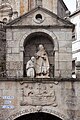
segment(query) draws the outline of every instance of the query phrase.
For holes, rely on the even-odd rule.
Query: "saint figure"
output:
[[[49,62],[48,57],[43,45],[41,43],[39,46],[39,51],[35,54],[36,60],[36,68],[35,66],[36,74],[36,78],[49,78]]]
[[[27,77],[34,78],[35,76],[35,65],[36,61],[35,57],[31,57],[31,59],[27,62],[26,67],[26,69]]]

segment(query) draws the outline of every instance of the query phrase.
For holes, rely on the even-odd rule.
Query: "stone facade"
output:
[[[80,99],[79,92],[80,92],[79,83],[80,85],[79,79],[75,79],[71,78],[72,76],[72,30],[74,29],[74,25],[69,21],[63,19],[58,16],[56,16],[58,15],[62,16],[61,11],[61,7],[64,6],[65,8],[63,17],[65,14],[65,10],[67,9],[61,0],[58,1],[54,0],[54,4],[51,4],[53,0],[48,1],[42,4],[41,4],[41,0],[36,2],[41,5],[37,7],[31,10],[27,13],[10,22],[5,26],[6,30],[6,77],[2,78],[0,76],[0,120],[21,120],[25,119],[29,120],[29,114],[32,118],[32,112],[34,114],[33,115],[38,114],[37,119],[35,116],[35,119],[43,120],[43,115],[42,118],[38,115],[41,113],[46,114],[50,116],[53,116],[53,119],[58,120],[79,120],[80,118],[80,107],[79,103]],[[34,54],[38,51],[38,47],[41,43],[43,45],[48,56],[50,67],[50,72],[49,70],[50,75],[49,78],[35,78],[37,77],[32,78],[28,78],[26,75],[26,65],[27,63]],[[20,11],[22,15],[24,11],[24,5],[22,0],[20,2],[17,6],[21,4]],[[54,15],[52,8],[56,11],[57,15],[55,13]],[[42,5],[44,6],[48,6],[48,9],[42,7]],[[34,1],[30,2],[30,0],[27,2],[34,3],[36,3]],[[30,7],[31,9],[31,4],[28,4]],[[57,12],[57,7],[59,10],[60,7],[60,11],[58,10]],[[26,118],[24,118],[24,115],[26,115]],[[47,120],[49,119],[51,118],[47,118]],[[59,9],[58,6],[57,5],[59,5]],[[51,6],[53,5],[54,7]]]
[[[14,19],[21,15],[22,15],[27,12],[28,12],[33,9],[37,7],[38,6],[42,6],[42,7],[47,9],[54,13],[63,18],[64,17],[66,16],[66,11],[68,10],[66,6],[62,0],[50,0],[50,2],[47,1],[49,0],[42,0],[44,1],[40,0],[23,0],[25,1],[21,0],[6,0],[4,1],[0,0],[0,20],[8,22],[9,21],[12,19]],[[12,18],[10,16],[11,14]]]
[[[79,70],[79,66],[80,66],[80,27],[79,24],[80,24],[79,20],[80,21],[79,13],[80,14],[80,0],[78,0],[76,1],[76,11],[73,14],[70,15],[70,19],[73,24],[75,24],[75,28],[73,32],[72,52],[73,54],[72,54],[72,58],[74,63],[73,66],[75,65],[75,69],[73,68],[73,70],[74,72],[73,72],[73,75],[75,75],[75,77],[79,77],[80,72],[79,72],[80,70]],[[76,65],[77,65],[77,66]],[[79,65],[79,66],[78,65]],[[78,67],[78,68],[77,68]]]
[[[6,33],[4,27],[4,23],[2,22],[0,22],[0,76],[4,76],[4,73],[6,65]]]
[[[72,30],[73,24],[70,24],[72,23],[66,21],[59,18],[57,20],[57,16],[54,14],[45,9],[41,8],[36,8],[28,14],[23,15],[21,19],[19,19],[19,18],[13,21],[9,24],[8,25],[6,31],[6,45],[7,49],[6,60],[6,68],[8,77],[23,77],[23,70],[24,72],[23,65],[24,63],[23,59],[25,59],[24,56],[23,52],[25,52],[25,44],[31,44],[26,42],[31,38],[29,37],[34,37],[31,43],[33,42],[38,45],[43,43],[48,53],[51,49],[52,51],[52,54],[56,54],[54,55],[49,55],[48,55],[51,62],[49,63],[53,65],[54,65],[54,76],[57,77],[61,76],[62,77],[71,77],[72,67],[72,55],[71,51],[72,51],[71,47],[72,39]],[[45,34],[45,38],[42,37],[42,39],[47,39],[46,37],[48,36],[48,40],[52,41],[53,46],[52,50],[51,47],[50,46],[50,49],[48,43],[46,42],[47,40],[44,42],[40,40],[33,41],[34,38],[35,40],[36,34],[37,32],[37,38],[39,33],[43,34],[43,37]],[[36,51],[35,51],[33,47],[31,53],[27,53],[27,56],[31,55],[30,56],[30,57],[34,55]],[[43,20],[39,21],[36,18],[37,15],[41,15]],[[28,52],[28,48],[26,46],[26,52]],[[29,58],[25,61],[25,65],[29,59]],[[53,56],[54,56],[54,60],[53,61]],[[46,27],[47,29],[44,28]],[[40,34],[39,36],[41,36]],[[51,44],[50,42],[49,44]],[[63,27],[64,26],[66,27]],[[35,48],[35,45],[34,46]],[[68,67],[69,66],[71,67]]]
[[[21,79],[23,80],[12,79],[7,81],[3,80],[4,81],[0,80],[0,120],[16,120],[16,118],[17,118],[26,114],[26,115],[32,113],[41,113],[39,112],[48,113],[56,116],[62,120],[79,120],[80,118],[80,112],[79,107],[80,109],[79,100],[80,102],[79,92],[80,90],[78,86],[79,86],[79,80],[78,82],[77,78],[75,82],[74,79],[59,79],[59,77],[57,81],[57,79],[53,79],[47,80],[47,78],[45,82],[44,78],[42,81],[38,79],[33,80],[35,81],[28,79]]]

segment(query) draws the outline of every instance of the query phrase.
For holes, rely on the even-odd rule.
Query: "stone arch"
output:
[[[23,58],[24,62],[23,61],[24,66],[23,69],[24,67],[24,77],[28,76],[26,74],[26,66],[27,62],[31,59],[31,57],[35,55],[36,52],[38,52],[39,45],[42,44],[44,47],[48,57],[50,67],[49,71],[49,75],[50,77],[54,77],[54,63],[55,59],[54,61],[55,56],[54,45],[54,43],[51,37],[50,35],[49,37],[49,35],[42,32],[36,32],[31,34],[25,39],[24,44],[24,60]]]
[[[61,119],[56,116],[52,115],[48,113],[38,112],[35,113],[32,113],[25,115],[18,117],[20,118],[14,119],[17,120],[24,120],[22,119],[31,120],[38,120],[36,119],[41,120],[55,120],[53,119],[58,120],[63,120]]]
[[[24,40],[31,34],[33,33],[40,32],[48,34],[50,37],[51,35],[52,40],[53,38],[54,46],[54,50],[57,51],[59,50],[59,46],[57,37],[54,33],[44,29],[43,30],[41,29],[35,29],[37,30],[32,30],[28,32],[24,35],[20,41],[20,49],[21,51],[24,50],[24,46],[23,43],[24,45]]]
[[[37,30],[32,30],[28,32],[25,34],[24,35],[20,41],[19,47],[20,49],[20,55],[23,56],[22,58],[21,56],[21,61],[23,61],[24,57],[23,54],[24,50],[24,43],[26,39],[27,38],[32,34],[36,33],[40,33],[40,32],[44,34],[46,34],[53,39],[52,40],[52,41],[54,45],[55,58],[54,62],[55,60],[54,66],[55,64],[54,69],[54,77],[59,77],[59,62],[58,64],[59,59],[58,54],[59,54],[58,50],[59,52],[59,47],[58,40],[55,34],[54,33],[44,29],[35,29]],[[22,70],[23,76],[27,76],[25,75],[24,74],[24,67],[23,68],[23,72]],[[22,65],[24,66],[24,64]],[[57,66],[57,67],[56,68],[56,66]]]
[[[5,120],[15,120],[20,117],[26,115],[33,113],[42,113],[40,112],[45,113],[47,113],[56,117],[60,118],[62,120],[69,120],[69,118],[65,117],[67,116],[59,112],[54,110],[55,109],[48,107],[50,108],[46,107],[43,107],[41,110],[41,107],[31,107],[33,108],[29,107],[28,108],[23,110],[24,111],[19,111],[15,113],[14,113]]]

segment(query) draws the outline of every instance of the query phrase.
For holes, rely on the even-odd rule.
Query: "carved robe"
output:
[[[27,77],[34,78],[35,76],[35,60],[34,59],[36,58],[32,57],[31,60],[28,61],[26,67],[26,69]]]
[[[44,48],[40,49],[36,54],[36,69],[35,67],[36,73],[36,77],[42,78],[41,77],[45,78],[49,77],[49,62],[47,54],[45,50],[44,49]]]

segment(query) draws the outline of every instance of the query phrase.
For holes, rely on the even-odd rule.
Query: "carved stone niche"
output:
[[[49,84],[45,83],[47,84],[39,83],[28,83],[24,82],[19,84],[21,84],[21,100],[20,105],[23,106],[31,106],[29,105],[34,106],[51,106],[56,107],[57,106],[56,97],[55,91],[54,88],[54,84]]]

